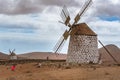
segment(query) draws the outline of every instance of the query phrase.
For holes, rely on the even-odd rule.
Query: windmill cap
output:
[[[97,34],[91,29],[90,29],[86,23],[82,23],[74,25],[73,29],[77,29],[77,32],[76,30],[75,35],[86,35],[93,36],[97,36]]]

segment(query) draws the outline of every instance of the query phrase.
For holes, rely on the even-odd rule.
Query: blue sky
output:
[[[71,23],[72,23],[74,18],[79,11],[86,0],[38,0],[0,0],[0,52],[9,53],[8,50],[11,49],[16,49],[15,53],[19,54],[22,53],[38,51],[41,52],[52,52],[55,45],[58,40],[61,37],[62,33],[68,28],[64,25],[57,22],[61,20],[62,20],[60,16],[61,8],[62,10],[63,5],[66,5],[70,13],[71,19]],[[98,39],[102,41],[104,45],[110,44],[114,44],[119,47],[120,47],[120,38],[119,34],[120,30],[120,0],[93,0],[93,3],[87,11],[82,17],[79,23],[86,22],[92,30],[94,30],[98,35]],[[69,41],[68,39],[61,52],[62,53],[67,53],[67,49]],[[100,43],[98,47],[101,47]]]

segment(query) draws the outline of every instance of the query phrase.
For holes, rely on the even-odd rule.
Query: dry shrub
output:
[[[29,76],[30,76],[30,77],[34,75],[30,74],[26,75]]]
[[[117,64],[117,66],[120,66],[120,64]]]
[[[25,73],[33,73],[30,71],[25,71]]]
[[[71,69],[71,65],[69,64],[64,64],[64,68],[67,69]]]
[[[105,75],[110,75],[110,73],[106,72]]]
[[[71,67],[70,66],[66,66],[65,69],[71,69]]]

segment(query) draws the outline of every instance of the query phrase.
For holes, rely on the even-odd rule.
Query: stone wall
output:
[[[97,63],[99,58],[98,50],[97,37],[98,36],[92,36],[88,35],[90,36],[86,35],[72,35],[74,36],[70,36],[70,40],[68,49],[67,60],[65,60],[69,63],[89,63],[90,62]]]

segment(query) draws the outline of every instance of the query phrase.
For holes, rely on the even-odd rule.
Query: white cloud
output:
[[[34,17],[34,14],[28,15],[18,15],[14,16],[0,15],[1,20],[0,21],[0,29],[3,29],[3,31],[0,31],[1,35],[0,36],[1,40],[3,38],[8,39],[12,39],[13,37],[14,41],[16,39],[24,40],[28,40],[40,42],[40,41],[44,42],[55,41],[61,36],[66,27],[59,23],[58,22],[58,21],[60,17],[57,17],[60,15],[55,14],[47,13],[49,14],[43,13],[41,14],[36,14]],[[33,32],[28,33],[29,30]]]
[[[57,22],[62,19],[60,17],[60,12],[63,5],[66,4],[70,13],[71,18],[71,22],[73,22],[74,18],[79,11],[82,3],[83,5],[85,1],[81,0],[72,1],[74,3],[69,4],[71,1],[72,0],[62,1],[64,0],[57,1],[59,0],[51,0],[51,2],[47,0],[23,0],[18,0],[18,2],[10,2],[13,1],[17,1],[15,0],[0,0],[0,24],[0,29],[5,29],[2,31],[0,31],[0,39],[4,39],[15,40],[17,39],[25,41],[31,41],[43,43],[48,43],[52,45],[54,48],[54,46],[59,38],[63,35],[61,34],[69,27],[67,27],[64,25]],[[85,14],[81,19],[80,22],[85,22],[98,34],[98,38],[104,42],[104,43],[109,44],[114,43],[118,46],[119,46],[119,42],[120,38],[119,39],[120,25],[120,20],[112,21],[102,20],[98,17],[101,16],[109,15],[114,16],[120,16],[119,11],[119,7],[120,5],[118,0],[111,0],[94,0],[93,3],[93,5],[89,8]],[[64,53],[67,52],[68,42],[67,40],[67,42],[63,48],[62,52]],[[29,29],[31,29],[29,30],[34,32],[30,33],[32,32],[29,33],[23,31],[27,31]],[[17,14],[21,14],[22,15],[17,15]],[[47,48],[47,47],[48,46],[44,47]],[[56,5],[59,4],[58,6]],[[9,8],[12,7],[14,8]],[[26,8],[21,8],[24,7]],[[79,3],[79,7],[78,5]]]
[[[41,12],[49,6],[61,6],[65,5],[70,6],[78,6],[79,5],[76,1],[72,0],[0,0],[0,13],[3,14],[7,14],[11,15],[20,14],[39,13]]]
[[[98,40],[100,40],[105,44],[103,45],[114,44],[119,47],[120,47],[119,43],[120,37],[119,33],[120,31],[120,21],[106,21],[98,19],[95,21],[88,22],[88,24],[95,33],[97,33],[98,36]],[[100,48],[100,45],[99,46]]]
[[[101,16],[99,15],[103,16],[107,15],[108,16],[115,16],[120,17],[120,8],[119,10],[120,4],[120,0],[94,0],[94,4],[93,5],[96,11],[95,10],[94,15],[98,15]]]
[[[99,33],[103,33],[104,35],[104,33],[108,34],[112,34],[117,33],[120,31],[119,25],[120,27],[120,21],[110,21],[98,20],[99,21],[94,21],[89,23],[92,27],[92,28],[96,30],[99,29],[98,31]]]

